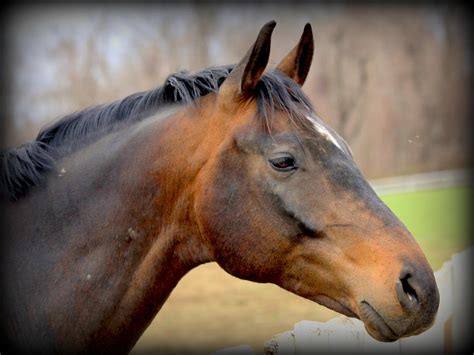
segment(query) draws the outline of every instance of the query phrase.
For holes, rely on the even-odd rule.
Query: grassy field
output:
[[[330,310],[269,284],[257,284],[237,279],[227,274],[214,263],[199,266],[191,272],[181,281],[151,325],[134,348],[136,352],[159,349],[167,353],[181,354],[188,349],[191,353],[200,350],[208,353],[222,348],[244,344],[249,344],[257,351],[262,351],[264,342],[277,333],[292,329],[295,323],[303,319],[324,321],[338,315]],[[469,230],[472,188],[461,187],[381,196],[384,200],[406,225],[413,234],[425,252],[435,271],[453,254],[465,248],[472,243]]]
[[[412,233],[426,254],[434,270],[439,269],[444,261],[449,259],[451,255],[467,247],[473,241],[469,232],[471,221],[470,215],[472,211],[472,197],[473,189],[468,187],[436,189],[407,193],[382,196],[384,201],[404,223]]]

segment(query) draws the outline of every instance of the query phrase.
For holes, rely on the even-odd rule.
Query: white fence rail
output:
[[[457,170],[447,170],[422,173],[378,179],[369,181],[370,184],[379,195],[383,195],[395,193],[419,191],[422,190],[444,188],[455,186],[469,186],[472,180],[471,179],[473,171],[466,169],[461,169]]]
[[[356,319],[343,316],[324,322],[308,321],[304,320],[296,323],[294,329],[280,334],[276,335],[265,344],[265,355],[284,355],[325,354],[331,352],[394,354],[412,354],[418,352],[435,354],[446,353],[463,353],[466,340],[470,339],[472,330],[468,326],[473,313],[471,295],[472,285],[471,264],[474,251],[473,247],[455,255],[448,261],[435,274],[440,294],[440,304],[435,323],[428,331],[419,335],[401,339],[395,342],[387,343],[376,341],[368,335],[362,322]],[[219,355],[237,354],[246,355],[254,354],[253,350],[247,344],[238,347],[223,349],[214,354]]]

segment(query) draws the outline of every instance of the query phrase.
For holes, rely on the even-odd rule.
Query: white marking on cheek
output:
[[[335,145],[342,151],[344,151],[343,149],[332,134],[320,123],[310,116],[306,116],[307,119],[311,122],[318,133],[319,133],[329,141],[330,141]]]

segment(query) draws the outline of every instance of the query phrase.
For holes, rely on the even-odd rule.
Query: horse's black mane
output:
[[[217,91],[232,69],[233,65],[221,67],[211,67],[192,75],[186,72],[179,72],[168,77],[163,86],[147,91],[133,94],[123,99],[112,103],[88,108],[82,111],[70,114],[40,131],[35,140],[0,153],[0,197],[15,200],[26,194],[31,186],[37,186],[46,172],[54,169],[56,160],[85,145],[123,126],[150,116],[169,104],[191,104],[198,98]],[[270,116],[275,109],[286,111],[295,123],[303,122],[298,114],[298,107],[304,106],[311,110],[312,106],[297,84],[277,69],[266,73],[258,83],[255,93],[259,115],[263,117],[268,128],[271,123]]]

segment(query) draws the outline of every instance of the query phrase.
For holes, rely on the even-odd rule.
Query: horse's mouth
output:
[[[392,342],[400,338],[395,331],[391,328],[380,314],[366,301],[361,301],[359,309],[359,314],[360,318],[364,323],[366,329],[369,334],[374,338],[380,341],[388,342]]]
[[[395,331],[391,328],[380,314],[366,301],[361,301],[358,314],[357,314],[346,305],[341,302],[329,297],[325,295],[318,295],[310,298],[312,300],[337,312],[347,316],[359,319],[363,322],[368,333],[374,338],[380,341],[387,342],[392,342],[400,338]]]

